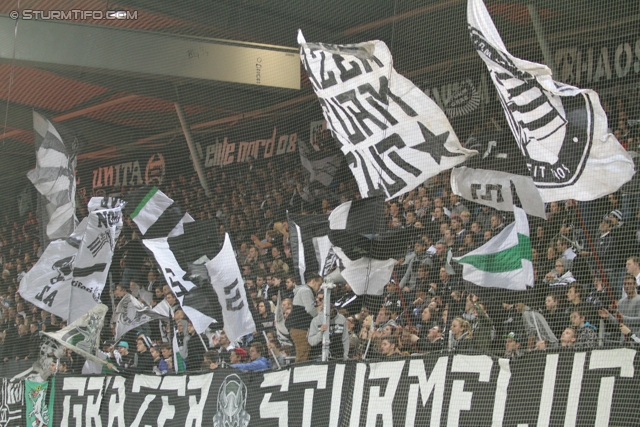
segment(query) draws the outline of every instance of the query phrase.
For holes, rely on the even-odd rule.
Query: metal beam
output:
[[[0,19],[0,60],[9,61],[15,60],[16,64],[28,66],[62,65],[74,69],[97,69],[111,72],[124,76],[155,76],[180,81],[187,79],[211,80],[290,89],[300,89],[300,61],[297,49],[288,47],[189,37],[95,25],[88,25],[58,21],[36,20],[18,20],[16,33],[16,21],[3,15]]]

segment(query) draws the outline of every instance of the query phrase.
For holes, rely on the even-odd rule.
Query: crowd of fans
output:
[[[573,200],[549,203],[546,221],[529,218],[536,287],[525,293],[477,286],[462,280],[461,265],[448,266],[447,251],[456,256],[467,254],[498,234],[513,219],[510,215],[461,199],[451,192],[446,171],[385,205],[385,223],[391,228],[414,228],[416,238],[406,242],[406,255],[398,260],[383,296],[356,296],[346,282],[331,290],[329,323],[324,311],[323,277],[309,273],[303,285],[295,273],[289,240],[287,213],[330,213],[339,203],[359,198],[356,182],[345,173],[328,188],[309,182],[298,165],[271,161],[260,163],[251,159],[233,169],[209,169],[206,178],[211,193],[207,196],[196,175],[181,175],[160,188],[197,220],[218,218],[220,236],[229,232],[245,282],[246,293],[257,331],[233,343],[214,323],[204,334],[198,335],[165,282],[152,256],[144,250],[135,224],[127,217],[116,246],[111,272],[117,285],[101,299],[112,311],[127,292],[153,306],[166,299],[174,311],[172,324],[153,321],[113,342],[113,324],[104,324],[102,356],[108,363],[93,372],[165,373],[210,370],[228,366],[245,371],[259,371],[320,358],[323,332],[329,329],[331,359],[374,359],[437,352],[468,352],[520,358],[528,353],[564,349],[585,349],[606,345],[638,345],[640,338],[640,299],[635,288],[640,284],[637,201],[623,191],[593,202],[579,204]],[[40,226],[33,211],[21,218],[5,218],[0,230],[2,266],[0,342],[0,360],[33,360],[39,356],[41,333],[58,330],[66,325],[65,321],[23,300],[17,290],[21,279],[43,253],[38,240]],[[84,359],[69,352],[53,361],[51,369],[58,372],[88,372]],[[78,217],[86,215],[86,200],[79,200]],[[171,331],[176,331],[179,354],[174,354]],[[145,289],[152,298],[142,298]],[[122,188],[122,195],[134,189]]]

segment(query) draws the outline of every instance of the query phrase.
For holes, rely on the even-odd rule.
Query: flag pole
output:
[[[330,340],[330,333],[329,329],[330,321],[330,312],[331,308],[330,299],[331,289],[335,288],[335,284],[332,282],[323,282],[321,287],[324,291],[324,317],[327,328],[323,333],[322,342],[322,361],[324,362],[328,361],[329,354]]]

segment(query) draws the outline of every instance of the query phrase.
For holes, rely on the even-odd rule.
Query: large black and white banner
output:
[[[54,425],[89,425],[137,426],[152,425],[275,426],[378,426],[390,427],[422,425],[439,426],[635,426],[640,415],[640,407],[634,404],[640,391],[636,370],[638,363],[635,349],[610,349],[587,352],[571,352],[530,354],[515,360],[501,359],[484,355],[429,355],[424,357],[364,363],[351,362],[306,364],[281,370],[258,373],[243,373],[237,370],[219,369],[206,374],[157,376],[139,375],[128,378],[117,376],[60,376],[55,382]]]
[[[243,336],[255,332],[256,328],[249,307],[242,277],[233,249],[229,235],[225,234],[224,242],[221,250],[216,256],[205,264],[213,288],[218,296],[222,310],[225,331],[230,341],[234,342]]]
[[[350,45],[332,45],[320,43],[306,43],[300,31],[298,37],[302,62],[321,104],[324,116],[333,135],[341,145],[341,149],[357,181],[361,195],[366,198],[376,194],[384,194],[388,198],[396,197],[411,190],[433,176],[463,162],[467,157],[477,153],[462,147],[443,111],[435,103],[410,81],[395,71],[391,54],[384,42],[374,41]]]
[[[590,200],[612,193],[633,177],[634,167],[630,157],[613,135],[607,133],[607,118],[595,91],[579,88],[554,81],[550,70],[547,66],[520,59],[509,54],[482,0],[469,0],[467,15],[471,39],[480,56],[488,67],[490,75],[496,88],[509,125],[536,185],[539,189],[543,200],[547,202],[569,199]]]
[[[92,198],[89,203],[89,215],[79,225],[73,234],[66,239],[52,241],[36,264],[21,280],[20,291],[22,297],[37,306],[67,320],[70,323],[82,316],[101,301],[100,297],[104,288],[111,263],[116,242],[122,227],[122,209],[124,205],[118,199],[102,198]]]

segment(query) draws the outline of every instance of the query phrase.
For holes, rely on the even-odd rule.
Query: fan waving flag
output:
[[[515,290],[526,290],[527,286],[533,287],[534,281],[532,258],[532,249],[529,234],[529,226],[525,211],[518,207],[514,207],[515,221],[481,247],[461,257],[453,258],[453,260],[463,265],[463,279],[471,282],[479,286]]]
[[[302,62],[321,104],[328,127],[341,146],[342,151],[356,179],[361,195],[367,197],[382,193],[389,199],[410,191],[431,177],[465,161],[467,157],[478,153],[462,147],[443,111],[425,94],[410,81],[395,71],[391,54],[384,42],[374,41],[350,45],[332,45],[320,43],[306,43],[300,30],[298,34]]]
[[[78,222],[75,215],[75,173],[78,145],[77,138],[69,132],[64,132],[64,128],[58,125],[58,129],[48,120],[34,111],[33,116],[34,136],[36,148],[36,168],[28,172],[27,176],[34,185],[40,194],[38,204],[38,212],[40,219],[42,245],[44,249],[51,240],[67,238],[74,230]]]
[[[547,66],[513,57],[507,50],[482,0],[468,0],[467,16],[471,40],[487,67],[496,88],[508,122],[522,155],[544,202],[572,199],[585,201],[595,199],[616,191],[634,175],[634,167],[631,158],[614,136],[607,132],[607,117],[594,90],[576,88],[553,80],[551,71]]]

